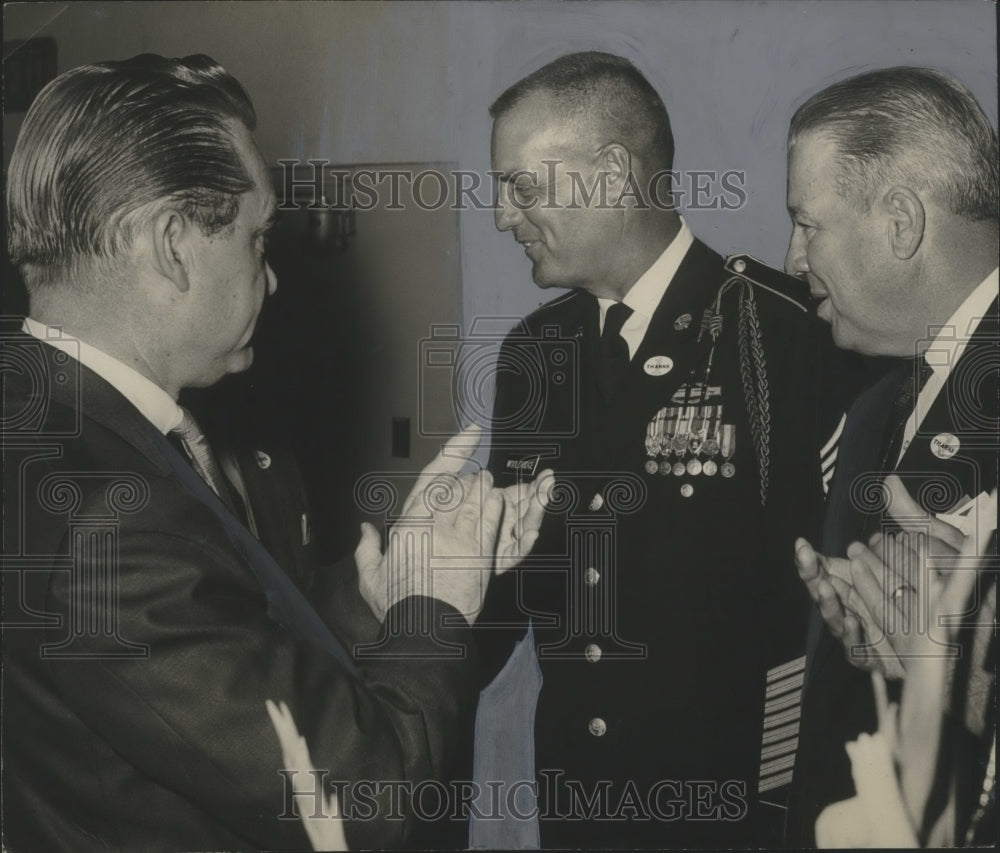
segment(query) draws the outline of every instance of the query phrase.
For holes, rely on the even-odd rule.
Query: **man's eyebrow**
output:
[[[534,183],[537,182],[538,176],[536,172],[525,169],[519,169],[512,173],[504,172],[492,172],[499,182],[506,183],[515,182],[521,179],[530,180]]]

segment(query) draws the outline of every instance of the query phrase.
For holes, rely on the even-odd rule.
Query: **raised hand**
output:
[[[538,536],[544,514],[555,479],[552,471],[546,468],[532,482],[519,482],[503,489],[504,510],[496,546],[496,573],[501,574],[516,566],[531,550]]]
[[[437,598],[455,607],[472,624],[480,612],[494,562],[497,537],[505,501],[500,491],[494,488],[489,472],[459,476],[459,472],[478,447],[482,429],[474,424],[450,439],[437,457],[425,467],[403,505],[402,514],[390,531],[386,549],[383,554],[381,537],[372,525],[363,523],[361,540],[355,552],[361,594],[381,622],[390,608],[408,595],[422,595]]]

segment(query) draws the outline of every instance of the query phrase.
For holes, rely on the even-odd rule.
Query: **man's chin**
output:
[[[254,358],[254,351],[252,346],[248,345],[230,354],[227,360],[225,374],[242,373],[249,369],[253,362]]]

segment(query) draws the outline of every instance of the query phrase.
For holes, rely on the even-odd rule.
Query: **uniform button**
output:
[[[596,511],[600,509],[604,504],[604,499],[601,493],[597,492],[593,497],[589,505],[589,509],[592,511]]]
[[[592,643],[585,646],[585,656],[588,662],[595,663],[601,659],[602,653],[602,649],[596,644]]]
[[[585,577],[585,583],[589,586],[596,586],[600,579],[600,573],[593,567],[591,567],[586,570]]]
[[[601,737],[606,733],[607,727],[604,720],[598,717],[595,717],[589,721],[588,728],[591,734],[596,737]]]

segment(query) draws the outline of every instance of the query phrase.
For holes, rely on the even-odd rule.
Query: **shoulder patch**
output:
[[[768,265],[748,254],[735,254],[727,257],[724,266],[726,271],[787,301],[803,312],[812,313],[813,301],[808,289],[804,282]]]

